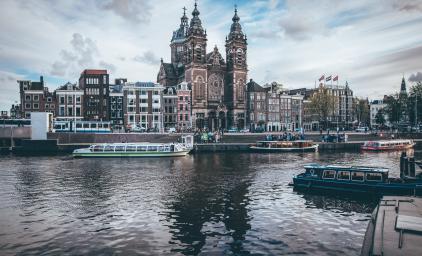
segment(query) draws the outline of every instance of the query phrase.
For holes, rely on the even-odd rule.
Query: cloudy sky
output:
[[[422,79],[422,0],[374,0],[370,1],[310,0],[259,0],[255,1],[239,0],[198,0],[200,17],[208,34],[208,52],[216,45],[224,55],[224,40],[229,31],[233,14],[233,5],[237,3],[243,29],[248,37],[248,53],[249,77],[260,83],[279,81],[289,88],[313,87],[316,80],[322,75],[339,75],[340,85],[347,80],[357,96],[375,98],[399,89],[403,74],[409,84]],[[161,56],[167,62],[170,57],[169,43],[172,33],[179,25],[183,6],[187,7],[190,18],[194,0],[101,0],[67,1],[43,0],[0,0],[0,7],[3,11],[0,17],[0,109],[5,110],[18,99],[17,79],[38,80],[42,74],[51,90],[69,81],[76,82],[81,71],[86,68],[107,68],[112,78],[125,77],[132,81],[155,81]]]

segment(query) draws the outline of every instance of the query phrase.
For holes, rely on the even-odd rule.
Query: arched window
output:
[[[196,61],[201,62],[202,58],[202,48],[200,44],[199,44],[195,46],[195,59]]]
[[[244,61],[244,53],[242,49],[240,48],[238,48],[236,52],[236,64],[239,65],[243,65]]]
[[[237,91],[237,97],[238,101],[244,101],[245,96],[245,92],[244,87],[245,87],[244,82],[241,78],[238,82]]]
[[[196,79],[195,86],[195,94],[196,98],[200,99],[204,98],[205,94],[205,90],[204,79],[200,76],[199,75]]]

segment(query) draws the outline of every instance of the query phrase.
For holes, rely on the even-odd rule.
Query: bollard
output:
[[[409,160],[406,156],[404,159],[404,176],[409,176]]]
[[[409,158],[409,176],[411,177],[415,177],[416,170],[415,169],[415,160],[412,156],[412,158]]]
[[[400,158],[400,178],[403,178],[404,176],[404,160],[406,156],[406,152],[402,152]]]

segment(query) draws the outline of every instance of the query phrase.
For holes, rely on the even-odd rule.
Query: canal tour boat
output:
[[[389,169],[381,167],[349,166],[342,166],[330,165],[326,166],[317,164],[310,164],[303,167],[307,170],[293,178],[293,185],[295,189],[310,191],[318,191],[322,190],[336,192],[343,192],[355,194],[368,194],[377,196],[382,195],[422,195],[422,179],[419,177],[411,177],[405,176],[402,178],[388,178]]]
[[[415,144],[413,140],[405,139],[401,140],[390,140],[370,141],[366,141],[361,147],[362,150],[371,151],[377,151],[398,150],[403,150],[413,148]]]
[[[147,142],[131,143],[114,143],[94,144],[87,148],[77,149],[73,151],[73,156],[76,157],[170,157],[185,156],[190,153],[193,148],[193,140],[192,136],[183,136],[182,139],[182,143],[151,143]]]
[[[259,141],[254,145],[250,146],[250,149],[254,151],[261,152],[313,152],[317,151],[318,147],[318,144],[316,144],[312,141],[308,140],[298,140],[294,141]]]

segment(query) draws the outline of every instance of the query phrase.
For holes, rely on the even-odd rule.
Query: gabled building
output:
[[[83,116],[85,120],[109,120],[109,109],[108,105],[109,91],[109,76],[107,70],[85,69],[81,74],[79,80],[79,87],[83,90],[84,94]]]
[[[262,131],[266,130],[267,122],[267,95],[268,89],[261,86],[255,82],[251,78],[250,81],[247,85],[246,97],[247,101],[247,111],[246,118],[249,130],[253,132],[254,131]]]
[[[123,86],[124,104],[123,102],[124,120],[125,129],[132,129],[135,127],[142,127],[146,130],[161,132],[163,131],[163,106],[162,91],[165,89],[162,85],[150,82],[138,82],[134,83],[127,83]]]
[[[119,130],[123,128],[124,126],[124,110],[123,112],[124,105],[123,84],[120,84],[116,83],[115,85],[111,85],[110,87],[109,102],[109,112],[110,116],[109,119],[113,128],[114,129]]]
[[[55,105],[54,98],[53,94],[49,92],[48,88],[46,87],[42,75],[39,81],[22,80],[18,80],[20,95],[20,115],[16,115],[24,118],[29,119],[31,112],[48,112],[55,113]]]
[[[185,82],[183,82],[179,84],[178,83],[176,93],[177,91],[177,129],[180,131],[187,131],[191,129],[192,128],[191,107],[191,88],[189,84]]]
[[[178,111],[177,106],[178,98],[177,93],[176,86],[169,86],[164,88],[163,93],[163,105],[164,129],[175,128],[176,128],[177,124],[177,113]]]
[[[55,102],[56,109],[55,114],[57,120],[73,120],[75,121],[83,119],[83,98],[84,92],[75,84],[69,82],[64,85],[56,89],[54,93],[56,101]]]

